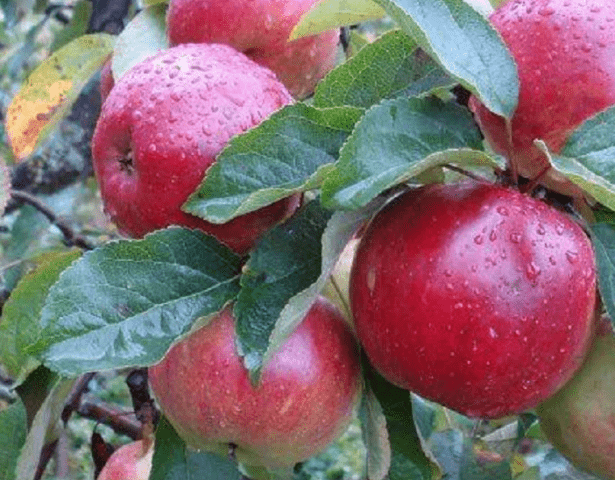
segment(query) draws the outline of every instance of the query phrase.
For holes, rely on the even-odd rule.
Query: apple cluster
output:
[[[334,66],[337,53],[338,33],[333,31],[287,43],[290,30],[314,1],[292,2],[281,1],[221,2],[171,0],[167,20],[170,47],[138,63],[117,80],[113,78],[110,61],[103,67],[100,90],[104,102],[91,144],[94,166],[105,210],[123,235],[136,238],[172,225],[200,229],[241,255],[248,253],[263,233],[293,214],[301,202],[297,194],[223,224],[215,224],[184,212],[181,207],[197,188],[226,144],[235,136],[259,124],[277,110],[312,92],[317,81]],[[304,320],[267,365],[256,387],[236,350],[232,305],[226,308],[205,325],[171,349],[160,363],[150,368],[150,385],[166,417],[190,447],[227,455],[231,448],[242,468],[287,468],[316,454],[343,433],[354,416],[362,390],[358,347],[352,331],[338,309],[322,296],[310,308]],[[118,449],[98,478],[148,478],[153,446],[139,442]]]
[[[230,450],[244,468],[286,469],[323,449],[349,425],[362,393],[361,368],[355,334],[372,367],[390,383],[474,418],[497,418],[538,408],[547,436],[574,461],[614,477],[612,410],[601,408],[595,397],[578,400],[576,389],[612,390],[613,364],[606,366],[604,358],[613,355],[612,335],[601,332],[596,340],[598,301],[595,252],[582,220],[507,184],[470,180],[405,189],[386,204],[353,242],[346,282],[354,332],[336,306],[319,296],[300,325],[264,369],[258,386],[253,385],[236,350],[232,305],[171,348],[162,361],[149,369],[151,387],[166,417],[189,446],[226,455]],[[92,147],[95,170],[106,210],[123,234],[137,238],[173,224],[202,230],[240,254],[248,253],[262,234],[293,214],[302,200],[295,195],[220,225],[211,223],[181,210],[227,143],[296,99],[305,97],[336,62],[337,32],[329,32],[287,43],[290,30],[315,1],[240,1],[170,0],[167,19],[170,48],[144,60],[113,83],[108,65],[100,88],[105,99]],[[598,0],[508,0],[489,17],[517,62],[521,89],[518,107],[510,125],[472,97],[469,105],[491,149],[506,157],[511,174],[575,198],[576,205],[592,203],[587,195],[553,170],[547,155],[533,140],[542,139],[553,153],[562,149],[571,132],[589,117],[615,104],[615,4]],[[602,447],[580,451],[568,443],[568,431],[575,438],[605,437]],[[592,381],[604,375],[601,386]]]

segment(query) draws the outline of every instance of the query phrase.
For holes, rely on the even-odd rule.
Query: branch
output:
[[[71,227],[63,220],[59,217],[43,202],[35,196],[27,192],[20,190],[12,190],[11,194],[13,198],[34,207],[40,212],[54,225],[61,231],[65,239],[65,243],[69,246],[76,246],[83,249],[91,250],[95,247],[84,237],[75,233]]]

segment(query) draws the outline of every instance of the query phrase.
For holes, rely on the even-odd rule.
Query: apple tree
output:
[[[88,417],[135,441],[115,451],[94,429],[88,459],[99,479],[321,479],[314,457],[340,454],[339,437],[349,425],[360,429],[360,439],[349,448],[362,452],[359,468],[328,473],[328,478],[407,479],[498,479],[615,478],[615,346],[611,319],[615,317],[615,168],[615,4],[596,0],[386,0],[80,1],[61,3],[3,0],[0,20],[3,75],[0,186],[2,269],[0,335],[0,480],[49,478],[49,462],[68,423]],[[106,374],[126,379],[133,417],[109,402],[86,400]]]

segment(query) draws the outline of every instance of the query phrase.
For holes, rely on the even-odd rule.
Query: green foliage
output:
[[[159,360],[178,337],[187,333],[197,318],[215,313],[237,294],[240,263],[238,257],[213,239],[200,232],[174,228],[153,233],[142,240],[109,243],[85,255],[65,272],[51,289],[41,316],[41,339],[28,350],[33,354],[39,355],[48,367],[65,375],[72,376],[90,371],[151,364]]]
[[[38,321],[50,287],[57,281],[59,276],[81,253],[77,250],[45,254],[34,260],[35,268],[23,278],[13,291],[9,299],[4,305],[0,325],[0,362],[6,369],[8,374],[12,376],[18,384],[38,365],[38,361],[26,353],[26,347],[38,340],[40,333],[40,325]]]
[[[25,442],[27,429],[26,420],[26,411],[24,405],[18,397],[12,404],[0,410],[0,480],[16,480],[15,471],[18,456]]]
[[[552,160],[557,170],[579,186],[608,208],[615,211],[615,169],[613,169],[613,157],[615,150],[615,140],[613,133],[615,126],[615,108],[611,108],[582,123],[568,139],[560,154],[552,156]]]
[[[416,96],[431,93],[434,89],[452,85],[453,81],[437,63],[418,51],[416,43],[404,32],[396,30],[385,34],[373,43],[365,46],[353,57],[333,71],[317,86],[314,98],[314,105],[320,108],[350,106],[366,109],[378,103],[383,99],[405,96]]]
[[[331,164],[337,159],[338,153],[360,115],[359,110],[349,107],[318,109],[299,103],[284,108],[263,122],[256,128],[232,139],[209,170],[203,183],[183,207],[186,212],[199,216],[215,223],[222,223],[238,215],[252,211],[272,203],[293,193],[318,188],[331,168]]]
[[[242,478],[234,462],[213,454],[202,452],[198,453],[188,450],[185,444],[180,438],[167,420],[163,417],[156,431],[155,448],[152,462],[153,466],[150,480],[238,480]]]

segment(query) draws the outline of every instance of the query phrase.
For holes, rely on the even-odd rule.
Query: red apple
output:
[[[588,236],[574,221],[542,202],[505,187],[472,182],[431,185],[408,192],[388,204],[371,222],[356,252],[350,280],[350,299],[358,337],[375,368],[392,383],[472,417],[501,417],[531,408],[554,393],[572,376],[583,360],[593,334],[592,319],[596,296],[596,270],[593,250]]]
[[[106,210],[121,232],[133,237],[141,237],[147,233],[173,224],[202,230],[214,236],[240,254],[246,252],[263,232],[291,214],[297,206],[298,197],[291,197],[223,224],[213,224],[182,211],[181,207],[200,183],[218,154],[232,137],[258,124],[274,111],[291,102],[291,96],[272,73],[226,45],[191,44],[178,46],[158,53],[132,68],[118,80],[104,103],[93,137],[92,150],[95,171]]]
[[[154,448],[151,440],[146,441],[140,440],[122,446],[115,451],[107,461],[96,480],[147,480],[150,473]]]
[[[615,339],[609,320],[603,320],[600,324],[597,336],[584,364],[571,380],[557,393],[537,408],[543,432],[552,444],[577,467],[597,475],[601,478],[615,478]]]
[[[295,97],[302,98],[312,93],[317,82],[335,66],[339,33],[334,30],[288,42],[288,37],[302,15],[312,7],[316,0],[174,0],[170,0],[167,21],[168,35],[170,44],[193,43],[225,43],[243,52],[256,62],[273,70],[278,77]]]
[[[509,161],[514,163],[519,173],[528,178],[535,179],[548,165],[547,158],[532,144],[535,139],[543,139],[553,152],[560,152],[573,129],[591,116],[615,104],[615,2],[600,0],[511,0],[501,5],[490,17],[491,22],[501,35],[517,63],[520,85],[519,103],[512,120],[512,145]],[[508,139],[504,120],[487,110],[475,97],[469,103],[486,138],[496,152],[508,156]],[[542,181],[549,187],[570,194],[572,187],[551,172]]]
[[[228,455],[230,445],[235,445],[236,458],[245,465],[278,468],[291,466],[316,454],[343,433],[351,420],[361,392],[360,367],[356,342],[340,312],[322,296],[316,302],[303,321],[263,370],[260,385],[253,386],[237,352],[234,336],[234,320],[230,308],[225,309],[207,325],[173,347],[160,363],[149,369],[150,384],[163,412],[187,444],[195,448]]]

